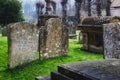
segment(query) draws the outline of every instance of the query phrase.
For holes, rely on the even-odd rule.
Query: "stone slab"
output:
[[[55,72],[51,72],[51,80],[74,80],[64,75],[54,71]]]
[[[26,22],[19,22],[17,23],[11,24],[9,27],[8,34],[9,32],[8,37],[8,68],[12,69],[13,68],[17,67],[30,62],[34,60],[36,60],[36,53],[38,49],[38,45],[39,31],[37,28],[38,27],[34,25]]]
[[[36,77],[35,80],[51,80],[50,77],[51,76],[44,76],[46,77],[39,76],[41,77]]]
[[[78,62],[69,64],[65,64],[58,67],[58,71],[59,73],[68,77],[74,80],[120,80],[120,60],[112,59],[114,60],[104,60],[92,61]]]

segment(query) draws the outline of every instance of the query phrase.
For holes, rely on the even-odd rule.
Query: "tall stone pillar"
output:
[[[51,15],[52,14],[52,10],[51,5],[52,0],[45,0],[46,2],[46,13],[47,15]]]
[[[44,13],[42,11],[44,7],[44,4],[41,2],[37,2],[36,5],[37,14],[38,20],[38,24],[36,25],[40,25],[41,23],[40,22],[40,18],[39,17]]]
[[[107,0],[106,9],[106,16],[111,16],[110,8],[111,6],[111,0]]]
[[[76,22],[77,24],[80,23],[80,17],[81,13],[80,15],[81,4],[83,0],[75,0],[76,13],[75,14]]]
[[[69,0],[63,0],[61,1],[62,9],[62,21],[65,25],[67,22],[67,1]]]
[[[101,16],[101,12],[102,14],[101,9],[101,4],[100,0],[97,0],[97,15],[100,16]]]
[[[54,1],[52,1],[53,13],[54,14],[56,14],[56,2]]]
[[[91,0],[88,0],[88,16],[91,16]]]

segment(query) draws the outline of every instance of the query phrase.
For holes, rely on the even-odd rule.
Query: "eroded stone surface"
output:
[[[9,26],[9,30],[8,41],[9,44],[8,47],[9,45],[8,50],[9,48],[8,53],[8,66],[9,68],[13,68],[17,66],[24,65],[22,64],[28,63],[36,59],[36,54],[38,47],[38,40],[39,34],[38,36],[39,31],[38,31],[37,27],[32,24],[31,24],[24,22],[20,22],[13,24]]]
[[[112,59],[110,60],[104,60],[90,61],[78,62],[69,64],[65,64],[58,67],[58,72],[63,75],[68,77],[72,79],[68,79],[70,80],[119,80],[120,78],[120,74],[119,76],[120,72],[120,60],[118,59]],[[62,79],[57,79],[60,80]],[[54,77],[56,77],[55,75]]]
[[[40,32],[40,43],[39,41],[40,45],[39,45],[40,47],[40,59],[48,58],[53,57],[64,55],[66,55],[68,51],[68,31],[67,27],[63,25],[61,21],[57,18],[53,18],[49,19],[46,23],[45,26],[41,27]]]
[[[104,29],[103,33],[105,34],[103,36],[104,40],[104,53],[105,59],[115,58],[120,59],[120,23],[109,23],[111,24],[106,24],[104,25]]]

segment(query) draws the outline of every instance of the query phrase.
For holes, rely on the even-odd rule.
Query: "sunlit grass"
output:
[[[34,80],[36,76],[40,76],[49,75],[51,71],[57,70],[57,66],[59,65],[68,63],[81,61],[92,60],[102,59],[103,55],[101,54],[97,54],[85,52],[80,50],[81,44],[78,44],[78,40],[76,39],[69,39],[69,52],[67,56],[60,57],[54,58],[49,59],[41,61],[38,58],[36,61],[29,63],[29,64],[22,67],[17,68],[12,70],[8,70],[7,67],[7,60],[8,62],[7,57],[8,59],[7,55],[8,53],[7,44],[7,39],[6,37],[2,37],[0,33],[0,80]]]

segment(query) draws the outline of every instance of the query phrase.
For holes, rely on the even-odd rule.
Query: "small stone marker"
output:
[[[4,27],[2,30],[2,36],[7,36],[7,27]]]
[[[16,23],[15,23],[11,25],[10,25],[9,29],[8,38],[8,66],[10,69],[30,62],[34,60],[36,60],[36,54],[38,47],[38,42],[39,32],[36,26],[32,24],[25,22],[20,22]]]
[[[113,58],[120,59],[120,23],[109,23],[111,24],[106,24],[104,25],[104,29],[103,33],[104,35],[103,34],[104,44],[104,53],[105,59],[109,59]]]
[[[40,58],[41,60],[47,58],[55,57],[65,55],[67,55],[68,49],[68,31],[67,27],[63,25],[59,18],[53,18],[49,19],[46,23],[45,26],[41,27],[40,32],[40,43],[39,41],[40,45],[39,45],[40,47]]]

